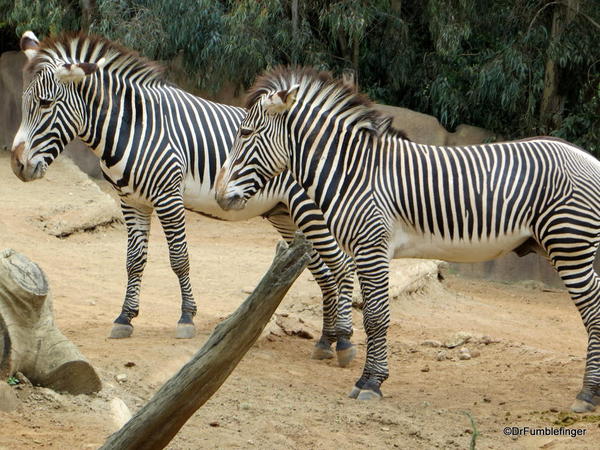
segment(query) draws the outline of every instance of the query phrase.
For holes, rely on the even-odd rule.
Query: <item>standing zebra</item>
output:
[[[355,352],[349,340],[351,331],[352,262],[341,251],[328,230],[320,211],[287,172],[264,187],[247,212],[224,212],[216,203],[213,188],[217,172],[231,147],[237,128],[245,113],[243,109],[210,102],[192,95],[164,81],[158,66],[105,39],[83,35],[63,35],[40,43],[32,32],[25,32],[20,45],[30,61],[25,69],[32,78],[23,93],[23,118],[13,144],[12,169],[23,182],[43,177],[48,167],[70,141],[77,136],[100,158],[103,174],[118,192],[128,233],[127,258],[128,281],[122,310],[115,322],[111,337],[128,337],[132,332],[131,320],[138,314],[141,277],[145,265],[151,213],[155,209],[168,241],[171,266],[180,281],[182,310],[175,337],[188,338],[194,335],[193,317],[196,309],[189,277],[189,266],[185,230],[185,208],[224,220],[243,220],[260,215],[266,217],[286,240],[290,240],[296,229],[300,229],[314,245],[309,267],[323,292],[324,303],[323,334],[313,353],[314,358],[333,357],[330,344],[337,340],[338,359],[341,365],[347,365]]]
[[[600,162],[574,145],[555,138],[538,138],[512,142],[463,147],[439,147],[410,143],[400,132],[390,127],[391,120],[378,115],[365,97],[353,94],[348,88],[328,75],[309,69],[279,68],[265,74],[255,82],[248,99],[249,112],[241,125],[233,148],[219,176],[217,200],[225,209],[241,209],[252,195],[271,178],[287,168],[323,212],[333,234],[345,250],[354,257],[364,299],[364,324],[367,337],[367,356],[363,373],[350,394],[355,399],[381,398],[380,384],[388,377],[386,337],[389,320],[388,284],[390,259],[404,257],[432,258],[460,262],[489,260],[514,250],[521,254],[531,251],[544,251],[562,279],[580,312],[589,336],[586,368],[581,391],[577,395],[573,410],[579,412],[593,410],[600,394],[600,279],[592,266],[600,238]]]

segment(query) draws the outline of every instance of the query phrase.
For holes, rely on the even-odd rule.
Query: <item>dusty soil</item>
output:
[[[461,279],[449,273],[441,284],[434,279],[414,294],[394,297],[389,340],[391,375],[383,387],[385,400],[363,404],[345,397],[360,372],[365,349],[360,310],[354,311],[358,357],[348,368],[338,368],[334,361],[316,361],[309,359],[314,341],[278,333],[261,339],[213,398],[190,419],[168,448],[175,449],[220,448],[468,448],[474,433],[468,413],[477,427],[477,448],[597,448],[600,441],[600,415],[577,416],[567,413],[583,374],[586,337],[580,318],[565,292],[544,290],[536,283],[513,285]],[[223,223],[192,214],[187,217],[194,292],[199,305],[197,338],[187,341],[173,339],[179,312],[178,284],[170,269],[162,229],[154,220],[149,257],[141,295],[141,312],[132,338],[118,341],[106,339],[113,320],[119,312],[125,285],[125,228],[111,219],[115,207],[104,201],[101,193],[65,161],[57,161],[43,180],[24,185],[11,174],[7,154],[0,152],[0,248],[13,247],[38,263],[50,279],[57,325],[82,351],[99,371],[105,388],[95,396],[60,395],[46,389],[24,386],[14,388],[22,404],[20,410],[0,414],[0,449],[58,448],[63,449],[96,448],[119,426],[114,404],[121,400],[133,413],[201,347],[215,325],[238,306],[270,264],[278,236],[262,218],[239,223]],[[320,323],[319,290],[306,271],[287,295],[277,316],[317,337]],[[503,427],[556,427],[576,420],[569,428],[585,430],[585,436],[504,436]],[[471,334],[470,342],[451,350],[422,345],[425,340],[451,341],[459,331]],[[467,361],[457,358],[462,346],[479,355]],[[415,262],[394,262],[393,269],[397,275]],[[92,210],[108,225],[93,228]],[[69,237],[56,238],[58,228],[71,230]],[[445,351],[449,358],[438,362],[438,352]],[[128,376],[126,382],[116,382],[119,373]]]

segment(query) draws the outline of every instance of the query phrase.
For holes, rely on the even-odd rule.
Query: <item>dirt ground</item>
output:
[[[577,312],[565,292],[542,289],[539,283],[507,284],[468,280],[449,274],[440,284],[435,278],[416,293],[394,297],[389,335],[390,377],[383,387],[385,398],[379,402],[357,402],[346,397],[361,371],[365,350],[361,311],[354,309],[355,333],[353,340],[358,344],[358,358],[347,368],[338,368],[334,361],[311,361],[313,340],[278,333],[259,340],[222,387],[189,421],[167,448],[174,449],[224,448],[297,449],[366,448],[468,448],[474,432],[468,413],[475,423],[477,448],[600,448],[600,415],[576,416],[567,411],[581,384],[587,336]],[[10,171],[8,154],[0,151],[0,249],[11,247],[40,264],[51,284],[57,326],[79,347],[97,370],[105,386],[98,395],[63,396],[46,389],[23,386],[14,389],[22,403],[20,410],[0,414],[0,449],[57,448],[61,449],[98,448],[119,425],[115,405],[123,403],[135,413],[201,346],[217,323],[241,303],[270,265],[278,237],[265,220],[259,218],[239,223],[223,223],[189,213],[187,225],[194,293],[199,306],[196,338],[185,341],[173,339],[180,304],[177,280],[170,270],[164,237],[158,222],[154,221],[141,297],[141,310],[132,339],[107,340],[112,321],[119,313],[125,286],[125,228],[118,222],[77,233],[77,228],[89,228],[89,219],[97,209],[102,221],[110,222],[115,209],[84,176],[75,175],[70,163],[57,161],[43,180],[24,185]],[[306,270],[281,304],[278,317],[317,337],[321,319],[319,289]],[[585,430],[585,436],[505,436],[505,426],[538,428],[563,426]],[[451,342],[459,332],[468,333],[471,341],[452,349],[423,345],[424,341]],[[398,274],[415,262],[393,262],[393,271]],[[476,358],[459,360],[459,348],[465,346]],[[68,237],[57,238],[58,229],[70,229]],[[128,377],[123,383],[115,380],[119,373]],[[441,350],[449,357],[438,361]]]

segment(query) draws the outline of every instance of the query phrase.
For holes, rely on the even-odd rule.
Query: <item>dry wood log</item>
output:
[[[101,383],[97,373],[72,342],[67,339],[55,326],[52,311],[52,304],[47,280],[42,270],[34,263],[24,256],[10,249],[0,251],[0,379],[4,379],[21,371],[33,384],[50,388],[57,391],[75,394],[98,392],[101,388]]]
[[[161,449],[165,447],[197,409],[201,407],[218,389],[234,369],[259,336],[290,287],[308,263],[310,246],[302,235],[297,235],[289,248],[282,242],[278,244],[275,258],[271,266],[254,291],[232,315],[217,326],[204,345],[180,371],[164,384],[147,404],[141,409],[118,431],[110,436],[100,449]]]

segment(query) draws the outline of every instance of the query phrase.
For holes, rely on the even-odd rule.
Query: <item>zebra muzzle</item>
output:
[[[218,195],[216,197],[217,202],[222,209],[226,210],[240,210],[245,207],[246,201],[240,194],[236,193],[230,193],[232,194]]]
[[[19,156],[23,153],[24,144],[21,144],[12,151],[11,160],[11,167],[15,175],[22,181],[27,182],[43,177],[45,173],[47,165],[42,161],[38,161],[37,164],[22,163]]]

